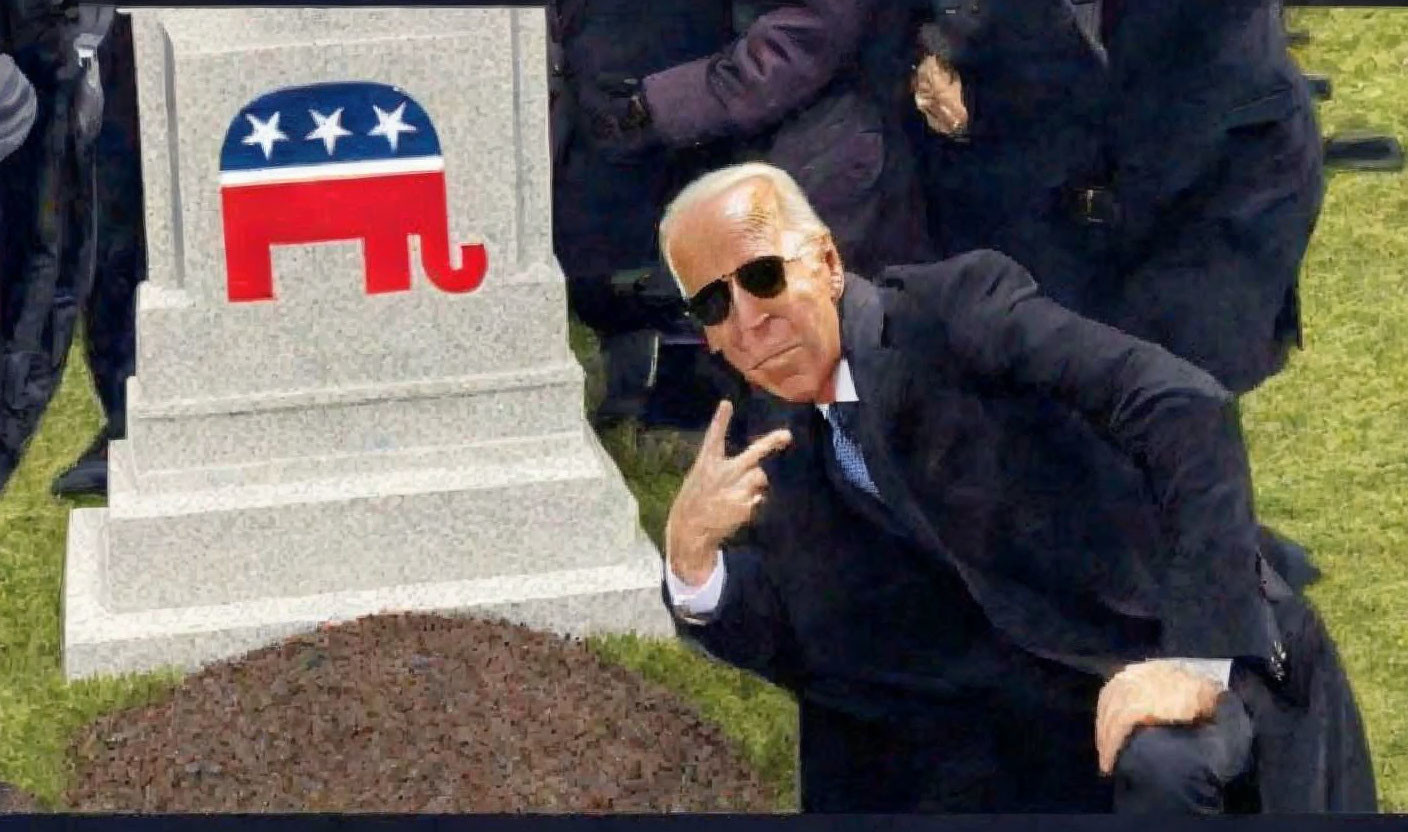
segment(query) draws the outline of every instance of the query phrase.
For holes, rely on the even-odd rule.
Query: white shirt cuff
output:
[[[664,568],[665,578],[672,605],[682,608],[691,615],[701,616],[710,614],[716,609],[720,601],[726,575],[726,569],[722,551],[719,551],[714,570],[702,586],[692,587],[677,576],[667,562]]]
[[[1220,684],[1225,688],[1230,686],[1230,677],[1233,660],[1211,659],[1198,659],[1178,658],[1170,660],[1181,665],[1192,672],[1205,676]]]

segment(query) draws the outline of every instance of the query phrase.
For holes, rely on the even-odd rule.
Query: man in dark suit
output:
[[[930,0],[931,21],[922,28],[924,59],[917,72],[930,126],[920,143],[931,231],[940,258],[985,247],[999,250],[1024,266],[1056,302],[1166,348],[1207,371],[1232,392],[1242,395],[1282,369],[1301,332],[1296,278],[1323,200],[1322,143],[1308,84],[1288,52],[1277,1],[1231,0],[1216,3],[1109,0]]]
[[[723,403],[667,521],[665,595],[682,637],[793,692],[800,705],[801,800],[805,811],[1372,811],[1373,779],[1356,705],[1331,641],[1310,605],[1281,577],[1305,572],[1298,550],[1261,532],[1254,517],[1247,464],[1228,392],[1207,374],[1163,349],[1068,311],[1042,295],[1027,272],[1005,255],[981,250],[934,264],[889,268],[869,282],[846,273],[829,233],[793,180],[775,167],[754,165],[718,170],[684,189],[661,222],[661,249],[710,345],[751,384],[782,401],[779,427],[730,458],[723,439],[731,407]]]

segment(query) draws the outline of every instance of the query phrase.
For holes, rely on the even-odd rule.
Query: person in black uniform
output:
[[[1322,144],[1308,84],[1289,54],[1278,4],[1272,0],[1137,3],[1113,0],[932,0],[921,40],[915,95],[929,123],[920,140],[933,239],[942,257],[980,248],[998,249],[1026,267],[1052,297],[1075,311],[1159,344],[1207,371],[1236,394],[1246,393],[1283,368],[1299,338],[1298,274],[1323,196]]]
[[[665,418],[649,409],[651,389],[659,368],[661,338],[689,341],[693,334],[667,276],[659,272],[653,224],[666,199],[697,171],[708,165],[718,148],[653,149],[629,158],[610,152],[595,136],[587,102],[603,88],[617,90],[629,84],[629,79],[712,53],[728,38],[728,0],[711,0],[644,4],[622,0],[560,0],[549,7],[552,78],[551,99],[554,172],[554,246],[567,280],[570,308],[601,340],[607,380],[606,397],[592,418],[601,428],[625,419]],[[680,380],[665,386],[679,393]]]
[[[70,468],[56,478],[51,488],[56,495],[106,494],[108,478],[108,443],[126,436],[126,380],[135,370],[135,287],[145,278],[145,248],[140,143],[131,21],[127,15],[117,15],[99,53],[104,69],[104,119],[97,141],[97,255],[93,289],[85,309],[86,356],[105,421],[91,445]]]
[[[0,164],[0,211],[5,218],[0,245],[0,418],[0,489],[8,482],[59,383],[78,320],[92,285],[96,236],[94,204],[94,147],[104,108],[97,51],[116,12],[113,6],[78,5],[64,0],[3,0],[0,4],[0,33],[6,50],[34,87],[37,105],[34,124],[24,142]]]
[[[912,151],[902,125],[915,119],[906,92],[909,52],[906,39],[915,17],[911,5],[873,0],[735,0],[730,5],[732,38],[717,52],[638,76],[626,89],[598,89],[584,102],[603,147],[623,158],[636,158],[659,149],[723,143],[729,160],[764,159],[794,176],[834,230],[843,253],[863,271],[894,264],[928,260],[932,254]]]

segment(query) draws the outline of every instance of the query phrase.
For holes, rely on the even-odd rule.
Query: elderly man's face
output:
[[[841,352],[837,303],[845,283],[840,260],[829,238],[807,239],[781,229],[770,183],[755,179],[696,206],[679,217],[670,234],[670,252],[676,272],[689,297],[713,281],[726,275],[730,300],[728,316],[720,324],[704,327],[710,348],[719,352],[753,384],[787,401],[808,402],[830,399],[832,377]],[[749,293],[731,277],[742,266],[767,255],[791,258],[785,263],[786,285],[775,298],[760,298]]]

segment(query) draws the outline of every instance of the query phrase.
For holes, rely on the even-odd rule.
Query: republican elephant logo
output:
[[[351,240],[363,241],[366,292],[371,295],[411,289],[410,236],[419,236],[424,271],[439,289],[458,294],[478,288],[488,267],[483,245],[460,245],[458,265],[451,263],[444,160],[434,126],[424,109],[398,88],[376,83],[327,83],[276,90],[256,98],[232,120],[221,151],[220,183],[229,299],[233,303],[274,299],[271,246]]]

